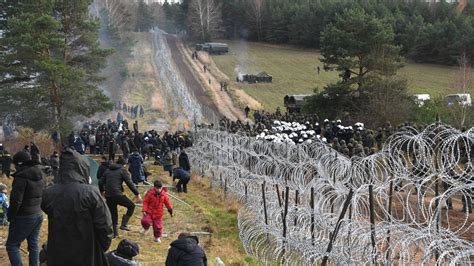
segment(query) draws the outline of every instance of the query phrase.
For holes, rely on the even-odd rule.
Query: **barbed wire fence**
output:
[[[238,215],[240,237],[247,253],[266,263],[276,263],[290,265],[326,264],[330,262],[334,264],[433,264],[472,265],[474,261],[474,233],[472,213],[458,209],[461,204],[472,208],[471,198],[474,190],[472,159],[474,152],[474,129],[462,132],[443,124],[434,124],[419,132],[413,128],[407,127],[389,138],[381,151],[370,156],[347,158],[322,142],[300,145],[292,145],[262,141],[239,135],[211,129],[200,129],[195,132],[193,147],[189,151],[192,164],[201,174],[210,178],[212,187],[222,189],[223,193],[234,195],[243,205]],[[455,209],[449,208],[454,203]]]

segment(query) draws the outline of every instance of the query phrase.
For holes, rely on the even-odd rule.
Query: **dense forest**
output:
[[[168,22],[165,26],[170,31],[186,31],[197,38],[207,40],[223,37],[231,39],[240,39],[281,44],[289,44],[312,48],[321,48],[321,34],[328,25],[334,22],[338,14],[350,9],[362,8],[368,13],[386,21],[391,25],[395,34],[394,43],[400,47],[402,55],[416,62],[456,65],[461,54],[465,53],[472,60],[474,56],[474,1],[470,0],[464,8],[460,9],[457,4],[453,4],[442,1],[435,3],[419,0],[387,0],[383,1],[375,0],[221,0],[185,0],[178,4],[171,4],[164,2],[163,9]],[[200,24],[199,18],[213,17],[212,21],[203,22],[214,27],[207,29],[195,27]],[[208,6],[212,6],[212,16],[198,16],[206,12]]]

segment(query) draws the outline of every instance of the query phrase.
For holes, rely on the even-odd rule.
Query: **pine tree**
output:
[[[104,65],[106,56],[112,51],[100,49],[97,38],[98,22],[88,15],[89,0],[69,1],[38,0],[25,2],[17,1],[9,1],[3,37],[0,41],[2,49],[0,53],[1,70],[0,83],[0,100],[3,104],[0,108],[0,115],[14,114],[18,123],[38,129],[53,128],[59,132],[69,126],[73,118],[77,116],[90,116],[100,111],[104,111],[112,107],[109,101],[97,85],[101,79],[97,74]]]

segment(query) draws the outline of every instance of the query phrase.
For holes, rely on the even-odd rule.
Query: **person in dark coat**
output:
[[[115,156],[117,149],[117,145],[114,138],[111,138],[108,143],[108,147],[109,161],[114,162],[115,160]]]
[[[105,172],[109,169],[110,165],[110,161],[106,159],[108,158],[104,156],[101,157],[101,162],[98,169],[97,174],[97,178],[100,182],[100,180],[103,176]]]
[[[131,155],[128,160],[129,165],[129,169],[128,169],[131,174],[132,179],[133,183],[137,184],[141,182],[146,182],[145,178],[145,174],[143,168],[143,162],[144,162],[143,158],[139,153],[135,151]]]
[[[123,215],[120,228],[122,230],[130,231],[127,225],[134,212],[135,204],[123,194],[124,190],[122,184],[125,183],[136,197],[135,201],[140,202],[142,199],[137,189],[133,183],[128,172],[122,167],[126,162],[122,159],[116,163],[118,164],[111,164],[108,170],[104,174],[99,183],[99,189],[105,196],[107,205],[111,214],[114,233],[114,238],[118,236],[118,215],[117,206],[119,205],[127,208],[127,212]]]
[[[182,192],[187,193],[187,185],[190,180],[190,173],[185,170],[181,168],[175,168],[173,171],[173,181],[176,179],[178,179],[178,184],[177,182],[176,188],[178,193]]]
[[[191,169],[188,156],[183,148],[181,151],[181,152],[178,159],[179,165],[179,167],[183,169],[188,172],[190,172],[190,168]]]
[[[6,175],[8,179],[9,178],[10,178],[11,169],[11,165],[13,161],[12,157],[11,156],[8,151],[4,150],[3,153],[1,160],[2,166],[2,173]]]
[[[43,194],[43,190],[46,185],[46,173],[45,169],[38,160],[32,160],[29,154],[22,150],[13,156],[13,162],[17,170],[13,175],[14,179],[10,196],[10,205],[8,211],[7,218],[10,223],[8,237],[7,241],[5,245],[11,265],[22,265],[20,246],[22,242],[26,239],[28,243],[29,265],[38,265],[39,261],[39,247],[38,243],[40,230],[43,219],[43,215],[40,206]]]
[[[188,233],[181,233],[178,237],[178,239],[174,241],[170,244],[170,248],[167,256],[165,266],[186,266],[190,265],[197,266],[202,266],[207,265],[207,258],[204,250],[198,245],[199,241],[197,236],[192,236]]]
[[[117,249],[106,254],[107,259],[110,266],[140,266],[141,264],[137,261],[132,259],[139,254],[139,248],[138,244],[130,240],[124,239],[118,244]]]
[[[80,136],[75,136],[74,142],[73,144],[75,149],[78,153],[83,154],[85,153],[85,144]]]
[[[31,159],[34,160],[38,160],[39,162],[40,158],[40,153],[39,149],[35,143],[31,142],[30,143],[30,151]]]
[[[71,148],[65,148],[60,157],[59,182],[45,189],[41,206],[43,210],[48,216],[48,235],[47,264],[51,266],[61,266],[65,265],[72,266],[84,266],[107,265],[105,251],[109,248],[113,234],[111,216],[106,204],[98,189],[90,184],[90,170],[88,160]]]

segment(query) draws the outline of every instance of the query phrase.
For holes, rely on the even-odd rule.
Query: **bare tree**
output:
[[[472,80],[472,70],[467,57],[465,53],[463,53],[459,61],[459,74],[456,88],[459,88],[462,94],[470,94],[471,90]],[[462,98],[459,104],[455,104],[452,108],[452,113],[453,117],[458,124],[460,128],[464,127],[466,120],[467,113],[469,108],[472,108],[467,104],[466,104]]]
[[[248,4],[249,8],[247,10],[247,15],[250,19],[256,28],[257,36],[258,41],[262,40],[261,39],[262,30],[262,26],[265,14],[265,9],[266,1],[264,0],[248,0]]]
[[[190,7],[190,15],[189,19],[191,28],[195,34],[199,35],[200,38],[204,41],[208,39],[212,39],[220,31],[222,22],[221,17],[221,7],[219,3],[215,0],[192,0]]]

